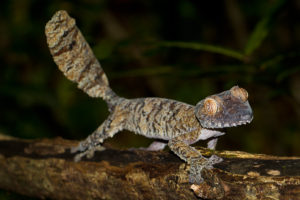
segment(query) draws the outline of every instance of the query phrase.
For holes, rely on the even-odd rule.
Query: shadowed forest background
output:
[[[266,1],[253,0],[243,1],[232,0],[224,1],[187,1],[183,0],[161,1],[113,0],[41,1],[35,0],[13,1],[3,0],[0,9],[0,133],[23,138],[50,138],[58,136],[71,139],[83,139],[99,126],[109,114],[104,100],[91,98],[77,88],[75,84],[66,79],[56,66],[47,47],[44,31],[45,24],[57,10],[66,9],[72,18],[76,18],[77,25],[89,43],[107,75],[112,88],[118,95],[129,98],[148,97],[161,97],[174,99],[194,105],[206,96],[226,90],[235,85],[245,88],[249,94],[249,100],[254,112],[254,121],[249,125],[225,129],[226,135],[220,138],[217,149],[238,150],[250,152],[287,156],[300,156],[300,5],[299,1],[272,0]],[[124,131],[106,142],[112,146],[120,148],[147,146],[152,140]],[[207,145],[203,141],[198,145]]]

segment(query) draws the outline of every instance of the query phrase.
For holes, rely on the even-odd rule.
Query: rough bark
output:
[[[216,165],[215,169],[203,171],[202,175],[206,178],[202,185],[189,185],[188,180],[188,166],[173,154],[167,151],[149,152],[138,150],[122,150],[108,149],[101,152],[97,152],[94,158],[76,163],[72,161],[73,156],[68,149],[78,143],[60,138],[36,140],[22,140],[0,136],[0,188],[33,197],[56,199],[196,199],[200,197],[208,199],[289,199],[295,200],[300,199],[300,158],[294,157],[279,157],[228,151],[212,152],[204,148],[200,148],[201,153],[208,156],[214,153],[224,158],[223,162]]]

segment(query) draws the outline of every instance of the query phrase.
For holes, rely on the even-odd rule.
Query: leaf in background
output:
[[[286,70],[282,72],[276,77],[276,81],[279,82],[283,81],[283,80],[288,78],[292,76],[291,75],[295,74],[299,72],[300,72],[300,66],[293,66],[295,67]]]
[[[245,58],[243,54],[235,50],[218,46],[200,43],[190,42],[170,42],[166,41],[168,42],[162,42],[158,44],[158,45],[166,47],[171,47],[184,48],[197,50],[201,50],[214,53],[220,54],[234,58],[240,60],[244,60],[244,58]]]
[[[286,2],[285,0],[277,0],[266,12],[265,16],[258,22],[254,30],[251,34],[249,39],[245,47],[244,51],[247,56],[252,54],[254,50],[258,48],[261,44],[262,42],[267,36],[275,21],[275,16],[284,5]]]
[[[260,64],[260,68],[263,70],[274,67],[274,66],[279,64],[285,61],[285,60],[292,59],[298,59],[296,58],[300,57],[300,49],[298,50],[285,53],[281,53],[270,58],[264,61]],[[283,63],[282,65],[284,65]]]
[[[151,68],[147,68],[133,69],[133,70],[117,72],[113,72],[109,75],[114,78],[127,77],[131,77],[148,76],[156,76],[160,75],[169,74],[174,70],[174,67],[170,66],[156,66]]]

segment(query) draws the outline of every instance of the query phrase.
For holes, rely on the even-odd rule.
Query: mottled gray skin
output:
[[[242,124],[249,123],[253,117],[251,108],[247,100],[248,96],[247,91],[237,86],[232,87],[230,90],[214,95],[208,97],[201,101],[195,106],[173,100],[161,98],[148,98],[126,99],[118,96],[110,89],[107,77],[86,41],[77,27],[74,19],[70,18],[65,11],[58,11],[46,25],[45,31],[49,48],[55,62],[67,78],[74,82],[78,83],[78,87],[92,97],[102,97],[107,103],[109,108],[110,114],[106,120],[90,135],[76,147],[72,148],[72,153],[79,152],[75,157],[75,161],[79,161],[83,156],[92,157],[95,151],[104,149],[101,145],[104,140],[113,136],[121,130],[128,130],[137,134],[144,135],[145,137],[165,140],[166,142],[156,142],[150,145],[149,150],[159,150],[164,148],[166,143],[174,153],[191,165],[190,172],[190,183],[198,183],[202,182],[201,171],[204,168],[211,169],[214,164],[222,161],[222,159],[212,155],[209,159],[203,157],[195,148],[190,145],[200,140],[204,140],[212,138],[208,143],[208,148],[215,149],[217,142],[217,137],[225,133],[213,129],[218,128],[230,127]]]

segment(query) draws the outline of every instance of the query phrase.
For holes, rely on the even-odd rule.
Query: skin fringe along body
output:
[[[248,102],[248,94],[246,90],[237,86],[232,87],[231,89],[218,94],[212,95],[201,101],[195,106],[173,100],[161,98],[146,98],[128,99],[120,97],[113,92],[109,85],[107,77],[98,61],[94,55],[90,47],[77,27],[74,19],[69,16],[66,11],[58,11],[47,24],[45,30],[48,46],[55,62],[66,77],[72,81],[77,83],[79,88],[92,97],[101,97],[106,101],[109,108],[110,114],[106,120],[90,135],[76,147],[72,148],[73,153],[78,152],[74,158],[77,162],[84,156],[91,158],[96,150],[100,150],[104,149],[101,145],[105,139],[112,137],[118,132],[125,129],[150,138],[165,140],[167,142],[154,142],[146,150],[159,150],[168,145],[172,151],[182,159],[191,165],[190,172],[190,183],[198,183],[202,182],[201,171],[204,167],[210,169],[215,164],[223,160],[215,155],[208,158],[203,157],[195,148],[190,145],[200,140],[204,140],[212,138],[208,143],[208,148],[215,149],[217,142],[217,137],[225,134],[214,129],[218,128],[231,127],[251,122],[253,117],[251,108]]]

